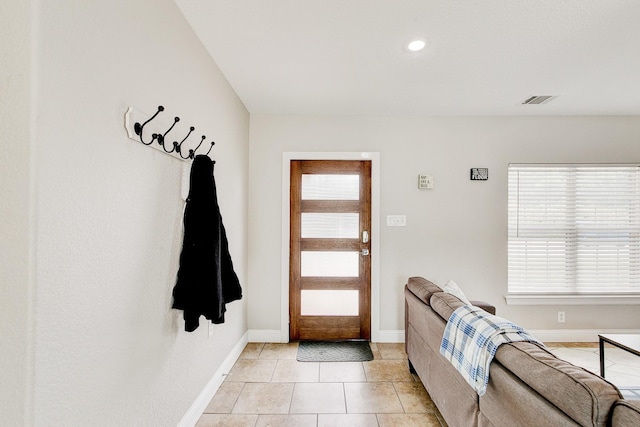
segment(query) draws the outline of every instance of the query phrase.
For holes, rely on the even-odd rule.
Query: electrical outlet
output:
[[[557,314],[557,322],[560,323],[565,323],[565,312],[563,311],[559,311]]]

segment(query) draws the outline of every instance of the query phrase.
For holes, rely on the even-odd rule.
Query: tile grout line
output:
[[[399,401],[404,413],[408,413],[402,400],[401,398],[400,400],[400,396],[396,387],[396,383],[392,381],[391,383],[394,390],[396,394],[396,396],[398,400]]]
[[[345,414],[349,414],[347,401],[346,394],[346,389],[345,384],[346,383],[342,382],[343,398],[345,410]]]
[[[232,414],[238,402],[243,390],[244,390],[247,383],[245,382],[244,382],[240,390],[240,391],[236,397],[229,413]]]
[[[292,414],[291,411],[293,400],[293,396],[295,395],[296,385],[297,384],[293,383],[293,387],[291,395],[289,402],[289,406],[288,409],[287,414],[291,415]]]

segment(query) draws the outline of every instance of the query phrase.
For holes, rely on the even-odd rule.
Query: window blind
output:
[[[508,169],[508,293],[554,294],[619,294],[640,293],[640,165],[512,165]]]

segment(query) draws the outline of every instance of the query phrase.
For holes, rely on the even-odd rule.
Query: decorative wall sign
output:
[[[485,181],[488,180],[488,168],[471,168],[470,171],[470,179],[473,180]]]
[[[434,187],[433,177],[429,175],[424,174],[420,174],[418,177],[418,188],[421,189],[433,189]]]

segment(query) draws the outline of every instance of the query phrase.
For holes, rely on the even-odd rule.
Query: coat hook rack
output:
[[[175,158],[185,161],[190,161],[194,159],[197,154],[202,154],[198,151],[207,137],[204,134],[195,148],[188,148],[196,143],[187,141],[195,129],[194,125],[189,127],[185,137],[179,143],[175,139],[170,146],[166,143],[167,139],[167,135],[171,132],[178,133],[179,131],[174,129],[181,120],[179,116],[174,117],[173,121],[170,125],[165,121],[157,117],[164,111],[164,107],[160,105],[155,113],[149,118],[143,121],[144,115],[138,111],[129,107],[125,114],[125,126],[129,138],[144,145],[153,147]],[[209,150],[204,154],[208,156],[216,142],[211,140]]]

